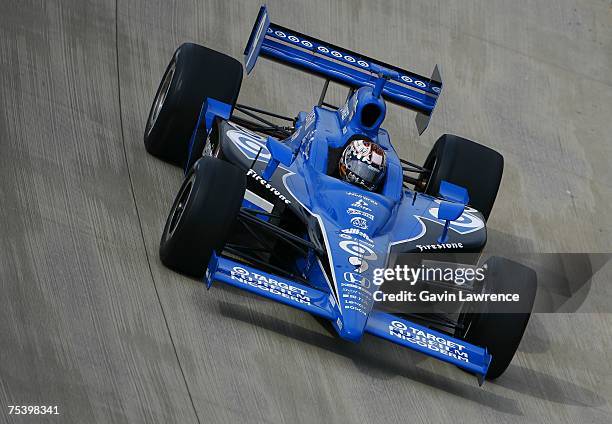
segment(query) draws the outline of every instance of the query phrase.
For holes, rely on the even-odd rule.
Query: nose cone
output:
[[[363,335],[367,321],[367,315],[357,311],[349,309],[345,306],[343,309],[343,314],[335,324],[338,333],[341,338],[356,343],[360,341]]]

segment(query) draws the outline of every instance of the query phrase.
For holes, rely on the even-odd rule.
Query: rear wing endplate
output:
[[[425,77],[317,39],[271,22],[266,6],[262,6],[259,12],[245,49],[245,67],[248,74],[252,70],[258,57],[262,56],[342,84],[357,88],[366,85],[373,86],[382,69],[393,75],[384,87],[382,94],[387,101],[412,109],[418,113],[416,121],[420,134],[426,128],[442,88],[441,76],[437,64],[430,77]]]

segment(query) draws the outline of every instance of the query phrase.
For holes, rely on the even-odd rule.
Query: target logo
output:
[[[403,323],[399,321],[392,321],[391,324],[392,328],[400,331],[407,331],[408,329],[408,327]]]
[[[249,159],[253,160],[257,157],[260,160],[266,161],[270,159],[271,156],[266,146],[266,141],[262,136],[261,138],[254,134],[253,135],[237,130],[229,130],[226,134],[228,137],[241,152]]]

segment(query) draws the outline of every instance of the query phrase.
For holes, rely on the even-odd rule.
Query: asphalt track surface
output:
[[[309,315],[220,285],[208,292],[200,282],[174,274],[161,266],[157,252],[162,226],[181,179],[181,171],[145,154],[141,136],[152,97],[173,50],[183,41],[196,41],[239,58],[259,7],[258,1],[63,1],[0,1],[0,417],[0,422],[122,423],[295,422],[468,422],[609,423],[612,415],[612,317],[609,313],[611,265],[603,266],[577,314],[536,314],[532,319],[515,360],[502,378],[478,388],[475,379],[455,368],[367,335],[359,346],[338,340]],[[564,252],[612,252],[612,6],[610,1],[490,1],[481,2],[391,1],[267,2],[275,22],[427,75],[437,62],[442,66],[445,89],[428,131],[418,138],[411,113],[391,106],[386,125],[402,156],[421,162],[438,136],[449,131],[481,142],[504,153],[506,164],[502,187],[491,219],[489,250]],[[280,112],[306,110],[318,97],[322,80],[262,60],[243,84],[240,101]],[[59,405],[60,417],[9,417],[8,405]],[[344,92],[332,92],[338,102]]]

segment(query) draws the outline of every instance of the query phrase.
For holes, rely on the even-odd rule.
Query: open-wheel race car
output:
[[[219,281],[328,319],[340,338],[358,342],[366,332],[446,361],[478,376],[479,382],[498,377],[506,370],[525,331],[535,294],[535,284],[530,277],[498,278],[477,288],[485,292],[519,292],[523,308],[518,313],[498,312],[493,304],[485,311],[462,310],[453,319],[436,317],[430,314],[390,313],[381,309],[373,299],[375,270],[390,267],[399,254],[414,252],[482,252],[487,238],[486,223],[496,198],[503,171],[503,157],[490,148],[451,134],[439,138],[422,166],[399,158],[382,123],[385,117],[387,100],[415,111],[419,134],[426,128],[443,86],[437,66],[429,78],[370,58],[270,22],[266,7],[261,8],[246,47],[244,67],[248,74],[261,56],[325,78],[324,89],[312,110],[289,117],[237,103],[243,76],[243,64],[224,54],[189,42],[178,47],[160,83],[146,125],[144,140],[148,153],[184,168],[185,177],[171,209],[161,238],[160,255],[163,264],[181,273],[203,279],[209,287]],[[329,81],[348,86],[346,102],[338,107],[325,102]]]

